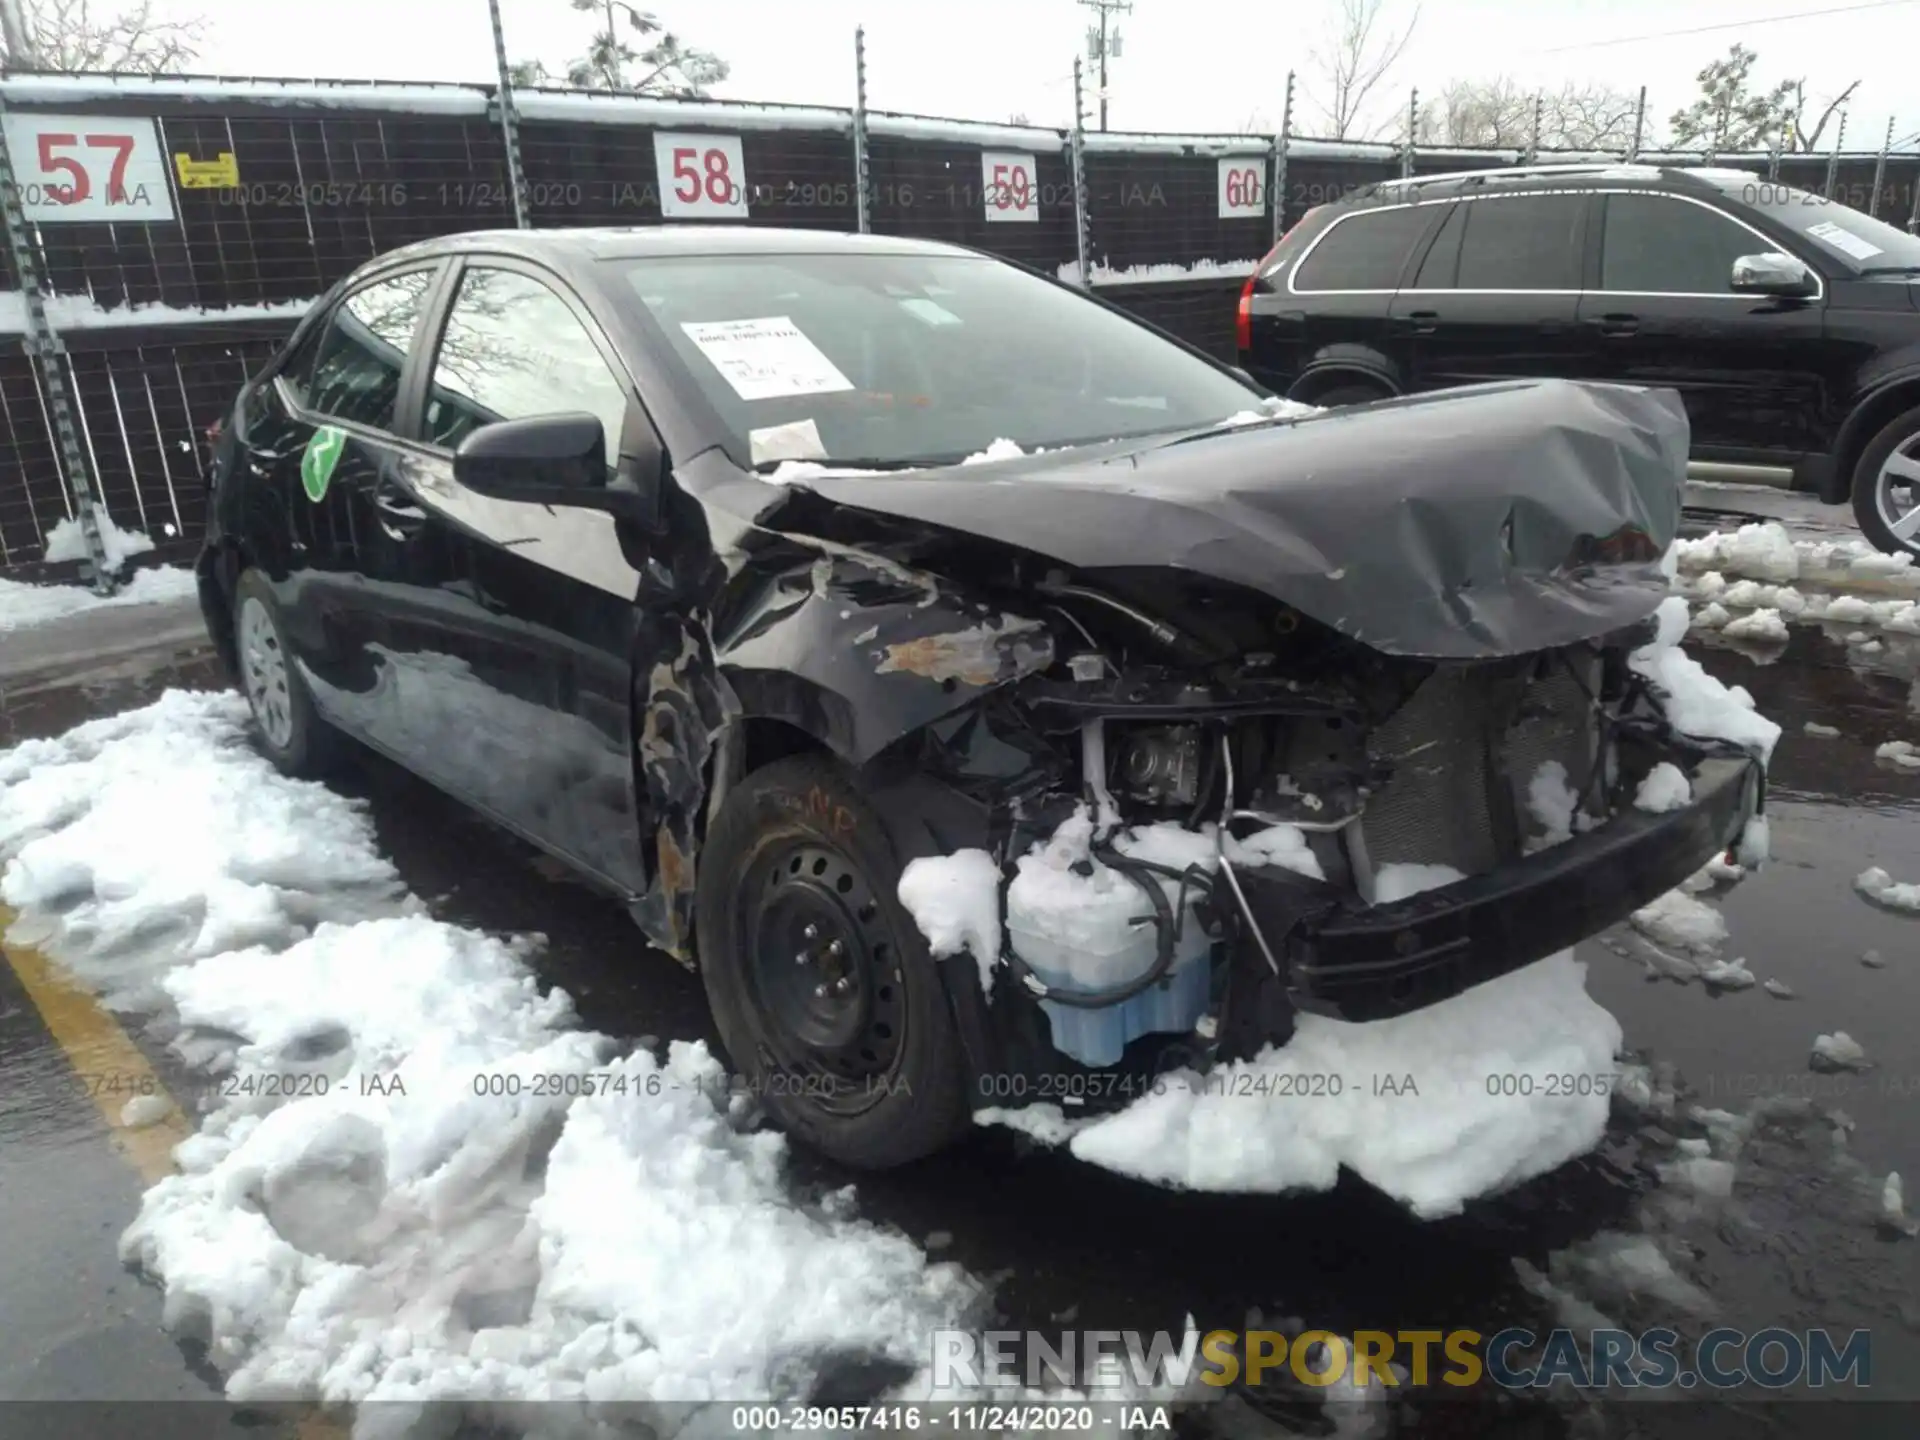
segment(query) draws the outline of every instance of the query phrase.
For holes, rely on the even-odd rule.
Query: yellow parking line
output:
[[[38,1011],[47,1030],[93,1100],[114,1145],[149,1186],[176,1171],[171,1152],[193,1132],[185,1114],[147,1060],[115,1018],[90,993],[71,982],[40,950],[6,940],[17,913],[0,903],[0,949]],[[346,1440],[349,1432],[315,1410],[295,1422],[294,1440]],[[167,1105],[165,1116],[148,1125],[130,1124],[122,1117],[126,1105],[135,1096],[155,1096]]]

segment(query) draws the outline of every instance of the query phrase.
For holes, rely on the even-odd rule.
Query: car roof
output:
[[[732,255],[939,255],[979,258],[978,252],[938,241],[823,230],[759,226],[656,224],[620,227],[571,227],[477,230],[436,237],[381,256],[383,262],[403,255],[409,259],[475,252],[504,253],[560,265],[609,260]]]
[[[1381,181],[1354,194],[1349,200],[1375,203],[1453,198],[1473,194],[1495,194],[1518,190],[1612,188],[1647,188],[1685,194],[1725,193],[1730,186],[1751,184],[1766,179],[1760,172],[1708,167],[1663,166],[1633,161],[1546,164],[1443,173]]]

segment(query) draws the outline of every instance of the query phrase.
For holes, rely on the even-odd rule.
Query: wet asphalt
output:
[[[1631,1050],[1669,1075],[1685,1100],[1743,1113],[1764,1097],[1781,1115],[1748,1142],[1734,1196],[1750,1225],[1689,1206],[1655,1175],[1688,1124],[1621,1108],[1600,1150],[1449,1220],[1422,1224],[1356,1180],[1327,1195],[1275,1198],[1178,1195],[1125,1181],[992,1130],[903,1173],[855,1177],[801,1155],[794,1176],[805,1187],[857,1182],[864,1210],[991,1280],[1007,1328],[1160,1329],[1310,1325],[1336,1331],[1553,1324],[1514,1259],[1547,1272],[1606,1232],[1664,1232],[1728,1325],[1871,1330],[1876,1388],[1920,1396],[1920,1239],[1890,1239],[1873,1225],[1882,1177],[1901,1168],[1920,1193],[1920,919],[1873,908],[1851,880],[1871,864],[1920,879],[1920,777],[1873,758],[1886,739],[1920,740],[1920,639],[1865,657],[1844,643],[1845,628],[1796,627],[1785,651],[1746,653],[1696,635],[1690,645],[1714,673],[1745,686],[1785,731],[1772,767],[1773,866],[1718,897],[1734,934],[1727,954],[1791,988],[1793,998],[1652,980],[1640,947],[1624,929],[1582,947],[1592,995],[1621,1020]],[[215,1380],[202,1358],[165,1337],[156,1292],[118,1266],[114,1245],[142,1189],[11,969],[0,966],[0,1400],[213,1397]],[[697,978],[646,947],[622,910],[415,779],[371,756],[340,784],[368,798],[383,846],[440,917],[495,930],[544,932],[543,979],[569,992],[585,1025],[617,1035],[714,1039]],[[1563,1406],[1503,1396],[1396,1410],[1397,1433],[1425,1435],[1911,1435],[1914,1408],[1853,1403],[1836,1413],[1807,1402],[1753,1410],[1639,1402]],[[0,716],[0,746],[145,702],[169,686],[219,684],[208,658],[168,654],[87,685],[11,698]],[[1313,1398],[1284,1391],[1253,1397],[1270,1434],[1326,1432]],[[1863,1075],[1817,1075],[1807,1063],[1816,1033],[1849,1032],[1876,1064]],[[1660,1297],[1598,1282],[1586,1294],[1630,1329],[1669,1321]],[[180,1434],[272,1433],[222,1409],[191,1407]],[[136,1040],[177,1096],[192,1096],[195,1084],[130,1022]],[[44,1414],[0,1403],[0,1435],[46,1433]],[[109,1433],[74,1411],[75,1433]],[[1834,739],[1807,734],[1808,721],[1840,730]],[[140,1434],[168,1434],[145,1412]]]

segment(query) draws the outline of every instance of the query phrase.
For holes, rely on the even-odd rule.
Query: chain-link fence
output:
[[[514,89],[514,127],[503,125],[497,87],[18,74],[0,82],[14,219],[0,264],[15,295],[0,316],[0,568],[33,571],[45,561],[48,534],[92,501],[118,529],[146,532],[163,558],[189,555],[201,531],[209,426],[313,299],[363,261],[398,246],[446,234],[516,223],[508,135],[515,135],[531,225],[647,225],[685,220],[857,230],[927,237],[974,246],[1086,285],[1213,353],[1232,358],[1234,293],[1279,232],[1312,207],[1394,175],[1514,165],[1521,151],[1435,151],[1294,137],[1082,133],[1083,183],[1075,185],[1071,131],[849,110]],[[1683,156],[1647,154],[1643,162],[1735,164],[1908,224],[1920,209],[1920,155]],[[63,395],[79,437],[71,458],[55,422]],[[23,265],[43,295],[37,308],[21,284]]]

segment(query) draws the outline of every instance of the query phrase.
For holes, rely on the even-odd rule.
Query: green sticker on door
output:
[[[323,426],[317,428],[305,447],[301,464],[301,477],[304,490],[311,501],[318,503],[324,498],[335,466],[347,440],[345,433],[333,427]]]

